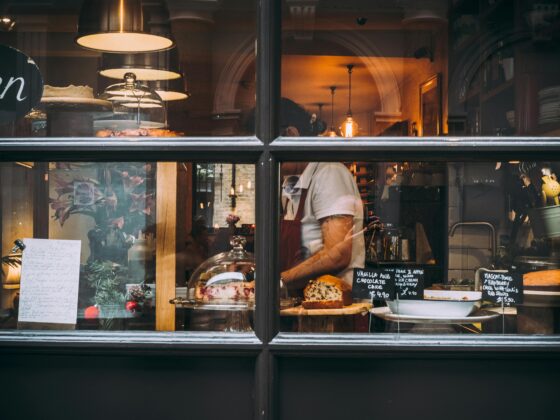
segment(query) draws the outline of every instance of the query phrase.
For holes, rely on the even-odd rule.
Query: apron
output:
[[[304,255],[302,243],[302,223],[301,223],[304,213],[305,203],[307,196],[307,189],[302,189],[297,212],[294,220],[286,220],[282,217],[280,228],[280,268],[281,272],[291,268],[304,260]],[[283,210],[283,215],[286,215],[286,210],[287,202]]]

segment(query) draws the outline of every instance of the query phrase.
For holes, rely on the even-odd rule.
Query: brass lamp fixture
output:
[[[129,72],[133,72],[139,80],[146,81],[169,80],[177,79],[181,77],[177,48],[173,48],[165,51],[139,54],[110,54],[106,53],[102,54],[101,68],[99,71],[100,75],[110,78],[122,80],[125,74]]]
[[[352,87],[351,83],[352,71],[355,65],[351,64],[347,65],[349,80],[349,88],[348,109],[346,117],[342,124],[340,128],[341,135],[346,138],[350,138],[356,136],[358,132],[359,127],[355,120],[353,119],[351,107],[351,91]]]
[[[326,134],[327,137],[338,137],[336,131],[334,127],[334,98],[336,87],[337,86],[330,86],[331,96],[331,121],[330,127]]]
[[[174,44],[172,40],[164,36],[150,33],[144,30],[144,20],[141,0],[85,0],[81,8],[78,25],[78,35],[75,43],[85,48],[98,51],[116,53],[136,53],[162,51],[171,48]]]

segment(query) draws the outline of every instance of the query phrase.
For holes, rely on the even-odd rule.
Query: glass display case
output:
[[[254,310],[255,298],[255,260],[253,254],[245,251],[246,239],[242,236],[231,236],[231,250],[217,254],[203,262],[194,272],[188,282],[186,298],[178,296],[170,302],[181,308],[189,309],[195,311],[220,311],[215,314],[191,314],[190,319],[191,324],[199,324],[202,318],[206,322],[221,319],[224,325],[219,329],[227,331],[253,331],[250,322],[250,311]]]

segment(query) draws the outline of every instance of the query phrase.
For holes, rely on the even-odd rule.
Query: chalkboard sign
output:
[[[424,281],[424,270],[421,268],[394,268],[395,291],[399,295],[399,299],[423,299]]]
[[[18,50],[4,45],[0,45],[0,124],[14,121],[18,118],[26,115],[35,106],[39,103],[43,93],[43,82],[41,74],[37,66],[32,59]]]
[[[522,275],[517,273],[512,273],[484,272],[481,273],[482,285],[482,300],[485,300],[500,304],[503,302],[504,306],[509,306],[522,303],[523,295],[523,286]]]
[[[393,299],[395,295],[395,290],[392,270],[384,269],[354,269],[354,276],[352,292],[353,297],[363,299],[380,300]]]

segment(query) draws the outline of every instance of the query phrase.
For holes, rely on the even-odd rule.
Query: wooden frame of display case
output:
[[[0,138],[0,161],[33,161],[44,162],[57,160],[136,161],[140,160],[159,161],[163,171],[161,183],[174,178],[174,161],[236,162],[256,164],[256,262],[259,272],[256,289],[255,333],[134,332],[128,331],[115,333],[79,331],[73,332],[0,331],[0,356],[41,353],[55,355],[81,354],[167,356],[172,355],[191,356],[250,357],[255,358],[254,419],[273,419],[278,417],[277,394],[279,359],[292,357],[388,358],[454,359],[460,361],[471,358],[510,358],[531,360],[542,359],[560,359],[560,336],[424,336],[383,334],[305,334],[279,333],[278,230],[279,210],[279,164],[284,161],[376,161],[405,159],[454,160],[468,161],[517,159],[521,153],[527,159],[552,159],[560,156],[560,138],[494,137],[426,137],[422,138],[396,137],[359,138],[351,141],[325,138],[283,138],[278,136],[280,91],[281,37],[281,0],[258,1],[257,28],[257,106],[256,135],[248,137],[177,138],[117,139],[74,138]],[[161,285],[158,294],[163,290],[169,295],[174,263],[170,260],[157,273],[169,275],[169,282]],[[158,323],[158,329],[171,330],[171,316],[166,310]],[[175,245],[172,241],[158,245],[158,256],[167,255]],[[173,218],[173,203],[168,203],[170,210],[168,217]],[[165,195],[172,196],[174,192],[173,188],[166,190]]]

